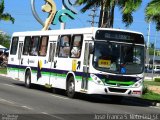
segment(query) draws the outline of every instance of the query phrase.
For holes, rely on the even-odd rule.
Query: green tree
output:
[[[159,30],[160,30],[160,0],[152,0],[152,1],[148,3],[147,7],[145,9],[145,15],[146,17],[145,18],[147,22],[154,22],[156,25],[156,29]]]
[[[77,0],[76,3],[76,4],[83,5],[85,6],[81,9],[82,14],[83,13],[90,9],[94,7],[98,7],[99,8],[100,6],[100,10],[99,23],[98,27],[107,27],[112,28],[114,24],[114,17],[115,7],[118,6],[121,12],[122,16],[122,22],[125,23],[126,27],[127,27],[132,24],[133,20],[133,18],[132,13],[136,11],[140,6],[142,2],[142,0]]]
[[[1,45],[2,45],[7,48],[11,47],[10,46],[10,38],[12,38],[8,35],[4,34],[0,34],[0,41]]]
[[[1,0],[0,3],[0,22],[2,20],[7,21],[11,21],[13,24],[15,20],[9,13],[4,13],[4,8],[5,10],[4,4],[4,0]]]

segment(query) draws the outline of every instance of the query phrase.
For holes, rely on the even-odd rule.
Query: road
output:
[[[122,103],[113,103],[107,98],[94,97],[82,95],[79,95],[79,97],[75,99],[71,99],[65,96],[63,92],[65,92],[59,90],[59,94],[54,94],[48,89],[44,88],[40,86],[35,86],[31,89],[27,89],[22,82],[1,76],[0,77],[0,120],[5,120],[9,119],[16,120],[52,120],[85,120],[104,119],[102,120],[109,119],[113,119],[110,117],[115,117],[115,116],[111,114],[116,114],[116,119],[126,119],[139,117],[144,118],[146,117],[151,118],[155,118],[156,120],[158,113],[160,116],[160,108],[153,107],[140,105],[133,102],[123,100]],[[151,116],[146,116],[146,115],[150,115]]]

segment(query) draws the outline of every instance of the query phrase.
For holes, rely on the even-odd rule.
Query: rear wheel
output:
[[[66,93],[68,97],[73,98],[75,97],[75,86],[74,77],[72,75],[67,82],[67,87],[66,85],[67,89],[66,87]]]
[[[25,79],[25,85],[27,88],[31,88],[31,74],[29,70],[26,72]]]

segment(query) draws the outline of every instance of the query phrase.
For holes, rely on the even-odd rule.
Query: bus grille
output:
[[[113,88],[109,88],[110,93],[111,92],[124,93],[128,90],[127,89],[123,89]]]
[[[121,86],[131,86],[128,84],[118,84]],[[109,85],[117,85],[117,83],[106,83]]]

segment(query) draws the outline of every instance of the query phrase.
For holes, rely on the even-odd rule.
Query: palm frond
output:
[[[153,20],[151,19],[157,16],[160,16],[160,1],[158,0],[154,0],[149,3],[148,4],[145,10],[146,20],[148,22]]]
[[[15,20],[9,13],[4,13],[6,14],[2,14],[0,19],[6,21],[11,21],[13,24]]]
[[[87,0],[84,7],[81,9],[82,14],[83,13],[92,8],[96,6],[97,7],[98,7],[102,4],[100,3],[104,0]]]
[[[160,22],[157,22],[156,27],[157,31],[160,31]]]
[[[76,0],[75,3],[76,5],[80,5],[85,4],[89,1],[87,0]]]
[[[5,6],[4,8],[4,0],[1,0],[0,5],[0,15],[3,14],[4,10]]]
[[[126,27],[127,27],[132,24],[133,20],[133,18],[132,13],[127,13],[129,14],[124,14],[123,13],[122,18],[123,24],[124,22]]]
[[[122,11],[122,13],[127,14],[133,12],[135,12],[140,6],[142,2],[142,0],[120,0],[118,3],[118,5]]]

